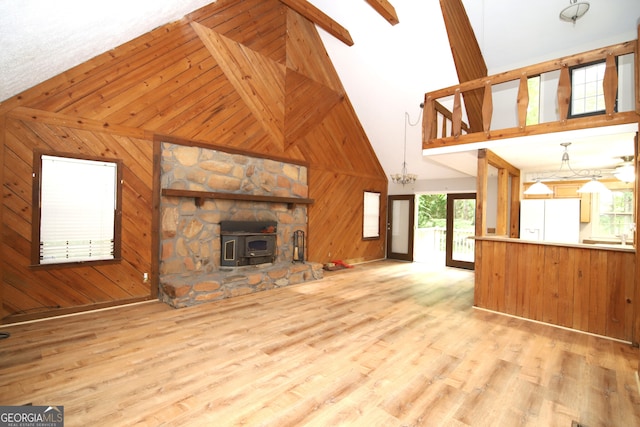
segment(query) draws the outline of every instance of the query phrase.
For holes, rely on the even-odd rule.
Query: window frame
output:
[[[377,191],[365,190],[363,192],[363,211],[362,236],[362,240],[379,240],[381,237],[380,223],[381,213],[381,192]],[[367,232],[369,223],[373,225],[373,220],[367,219],[374,216],[373,213],[368,211],[367,205],[367,199],[368,195],[375,195],[377,198],[377,211],[375,215],[376,222],[377,226],[377,230],[376,234],[367,235],[366,232]]]
[[[123,161],[119,159],[91,156],[78,153],[72,153],[43,150],[34,150],[33,165],[32,213],[31,268],[51,269],[56,268],[65,268],[82,265],[97,265],[121,263],[122,212]],[[51,156],[56,157],[116,164],[115,203],[116,203],[113,222],[113,237],[114,241],[113,258],[90,260],[80,260],[65,262],[42,263],[40,259],[41,219],[42,161],[43,156]]]
[[[570,84],[571,94],[569,104],[568,118],[579,118],[606,114],[606,104],[603,109],[599,110],[590,111],[582,113],[573,113],[574,103],[574,71],[590,67],[596,65],[603,65],[606,73],[606,60],[603,59],[569,67]],[[618,107],[618,95],[616,92],[615,102],[612,110],[617,113]],[[598,84],[602,85],[604,80],[604,72],[602,80],[598,80]],[[618,60],[616,56],[616,66]]]

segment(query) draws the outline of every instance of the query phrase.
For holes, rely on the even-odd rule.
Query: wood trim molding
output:
[[[439,138],[423,141],[423,149],[428,149],[447,146],[462,145],[472,143],[479,143],[523,136],[539,135],[543,134],[609,126],[634,123],[638,122],[638,114],[634,111],[614,113],[612,116],[602,115],[592,116],[569,119],[563,122],[559,121],[527,126],[525,130],[522,130],[518,127],[496,130],[492,130],[490,139],[488,139],[483,132],[477,132],[468,134],[464,134],[456,138],[452,137]],[[427,110],[424,115],[427,116]]]
[[[247,150],[244,150],[222,145],[218,145],[202,141],[191,140],[175,136],[160,134],[155,134],[152,140],[159,142],[163,142],[180,145],[204,148],[224,152],[230,154],[235,154],[248,156],[303,166],[309,168],[310,164],[308,161],[271,155],[267,155]]]

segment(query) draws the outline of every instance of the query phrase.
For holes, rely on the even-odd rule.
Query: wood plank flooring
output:
[[[627,344],[551,327],[472,308],[473,272],[451,269],[435,269],[424,264],[382,261],[328,274],[323,280],[178,310],[156,301],[26,324],[3,326],[0,330],[11,333],[11,337],[0,341],[0,405],[64,405],[66,426],[299,426],[571,426],[573,420],[587,426],[640,426],[640,401],[634,373],[639,351]]]

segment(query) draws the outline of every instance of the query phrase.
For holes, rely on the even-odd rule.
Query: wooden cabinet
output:
[[[577,192],[581,185],[572,184],[562,185],[564,184],[553,185],[552,189],[554,190],[553,198],[579,198],[582,196]]]

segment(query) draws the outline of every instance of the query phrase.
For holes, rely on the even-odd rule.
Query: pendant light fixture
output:
[[[553,190],[550,189],[547,185],[540,181],[540,179],[536,179],[535,183],[528,188],[524,193],[524,194],[529,195],[542,195],[553,194]]]
[[[582,170],[576,171],[571,167],[568,149],[572,142],[565,142],[560,144],[564,149],[561,160],[560,168],[555,172],[550,175],[537,177],[534,183],[523,193],[527,195],[534,195],[553,194],[553,192],[547,185],[542,182],[542,179],[547,180],[589,179],[589,181],[578,189],[578,193],[602,193],[611,191],[601,182],[597,179],[601,177],[599,170]]]
[[[417,179],[417,175],[408,173],[406,158],[407,127],[407,123],[411,126],[416,126],[420,122],[421,110],[418,118],[415,123],[411,123],[410,118],[408,112],[405,112],[404,133],[404,148],[402,168],[400,173],[396,174],[391,174],[392,181],[397,184],[405,185],[414,183]],[[419,107],[422,109],[424,105],[422,102]]]
[[[596,193],[600,194],[610,192],[610,191],[602,182],[598,181],[596,177],[592,177],[590,180],[577,190],[578,193]]]

